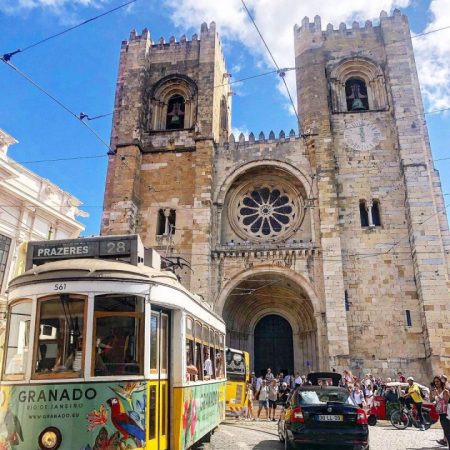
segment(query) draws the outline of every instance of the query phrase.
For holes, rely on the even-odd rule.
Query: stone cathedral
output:
[[[140,35],[132,30],[129,40],[122,42],[116,92],[109,160],[101,234],[140,233],[145,245],[159,250],[162,255],[180,263],[175,271],[186,288],[202,296],[227,322],[227,345],[250,351],[253,370],[309,371],[350,368],[357,376],[369,371],[389,377],[400,371],[425,379],[450,368],[449,257],[450,240],[439,176],[433,164],[407,17],[396,9],[391,17],[383,11],[376,25],[371,23],[322,27],[319,16],[311,23],[307,17],[294,30],[298,110],[303,122],[300,130],[233,136],[231,132],[231,86],[215,24],[202,24],[199,36],[153,40],[147,28]]]

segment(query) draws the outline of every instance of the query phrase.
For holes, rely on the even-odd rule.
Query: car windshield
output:
[[[350,395],[348,391],[340,390],[327,389],[325,390],[301,390],[298,394],[298,400],[300,405],[319,405],[326,404],[329,402],[345,403],[347,404],[354,405],[355,404]]]

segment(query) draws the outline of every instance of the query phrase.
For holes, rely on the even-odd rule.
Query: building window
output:
[[[385,77],[382,68],[377,64],[368,58],[362,57],[350,57],[339,62],[334,67],[330,67],[328,74],[330,84],[331,104],[333,113],[360,112],[371,110],[386,110],[388,107],[387,93],[385,85]]]
[[[169,100],[167,108],[166,129],[169,130],[184,129],[185,106],[185,102],[184,98],[180,95],[173,95]]]
[[[346,289],[344,292],[345,307],[346,311],[349,311],[350,309],[350,305],[348,292]]]
[[[372,215],[372,225],[375,226],[381,226],[380,212],[379,201],[377,200],[373,200],[372,205],[371,211]]]
[[[365,200],[360,200],[359,206],[360,214],[361,227],[368,227],[369,225],[369,216],[367,207],[366,202]]]
[[[3,284],[6,268],[8,258],[11,245],[11,240],[8,236],[0,235],[0,289]]]
[[[411,327],[412,325],[412,321],[411,314],[410,310],[405,310],[405,314],[406,326]]]
[[[157,230],[156,235],[161,236],[172,234],[175,234],[176,229],[175,224],[176,226],[176,211],[168,208],[158,210],[157,225]]]
[[[366,83],[362,80],[355,78],[351,78],[345,83],[345,88],[347,104],[347,111],[365,111],[369,110],[368,94],[367,91]]]

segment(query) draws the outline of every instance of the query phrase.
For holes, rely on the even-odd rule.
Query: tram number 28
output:
[[[102,243],[101,244],[101,254],[105,254],[105,253],[109,255],[120,254],[125,254],[129,253],[129,247],[130,243],[126,241],[110,241]]]

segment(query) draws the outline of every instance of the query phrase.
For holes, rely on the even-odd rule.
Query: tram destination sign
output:
[[[30,269],[34,266],[53,261],[81,258],[118,259],[135,264],[139,262],[139,253],[143,251],[143,247],[138,235],[127,235],[123,236],[107,236],[64,240],[28,242],[26,270]]]

